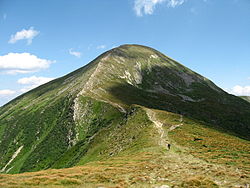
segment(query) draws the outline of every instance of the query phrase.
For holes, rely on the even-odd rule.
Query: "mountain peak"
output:
[[[160,54],[163,55],[160,52],[150,47],[137,44],[124,44],[114,48],[107,52],[107,54],[111,54],[119,56],[119,55],[126,54],[126,56],[129,56],[129,54],[134,54],[134,56],[137,52],[138,56],[140,53],[141,55],[144,54],[146,59],[147,57],[148,56],[157,54],[160,55]]]
[[[4,172],[17,173],[15,172],[34,171],[54,167],[67,167],[77,164],[81,161],[88,161],[92,155],[100,157],[109,157],[129,148],[134,141],[140,138],[139,134],[143,134],[144,128],[153,125],[148,122],[156,122],[152,109],[157,112],[162,111],[167,114],[171,114],[194,121],[201,122],[207,126],[242,138],[249,139],[250,131],[250,104],[242,99],[228,94],[207,79],[161,53],[149,47],[138,45],[123,45],[104,53],[87,65],[65,76],[38,87],[19,97],[0,108],[0,168]],[[152,116],[148,120],[147,111]],[[10,161],[12,155],[16,158]],[[129,130],[125,129],[129,124]],[[135,133],[130,131],[135,129]]]

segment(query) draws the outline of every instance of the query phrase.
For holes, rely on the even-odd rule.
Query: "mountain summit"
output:
[[[229,94],[217,87],[214,83],[154,49],[139,45],[123,45],[104,53],[85,66],[65,76],[38,87],[18,97],[0,108],[0,170],[4,173],[16,173],[53,168],[62,168],[85,164],[94,161],[104,160],[124,154],[129,155],[141,151],[152,151],[148,148],[162,147],[164,151],[171,148],[187,147],[191,147],[189,152],[199,158],[204,158],[204,156],[196,155],[197,140],[205,140],[210,142],[199,146],[203,150],[211,145],[207,161],[212,160],[218,149],[215,140],[219,138],[226,143],[231,140],[239,145],[233,149],[236,153],[241,151],[242,146],[250,137],[250,103],[238,97]]]

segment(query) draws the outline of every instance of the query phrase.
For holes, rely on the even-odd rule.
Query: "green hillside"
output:
[[[101,182],[119,186],[118,178],[123,186],[132,186],[133,182],[137,182],[148,185],[153,181],[155,185],[162,181],[172,185],[181,185],[190,187],[190,174],[198,175],[196,181],[212,186],[236,184],[242,184],[248,181],[249,166],[250,104],[241,98],[231,95],[219,88],[212,82],[152,48],[138,45],[124,45],[106,52],[85,66],[67,75],[32,90],[22,95],[0,108],[0,172],[12,174],[37,171],[51,168],[55,169],[86,165],[90,173],[89,177],[84,173],[73,178],[79,185],[86,183],[92,185]],[[22,186],[51,185],[63,185],[63,180],[57,177],[56,181],[47,182],[48,178],[40,179],[38,184],[32,184],[35,173],[25,173],[18,175],[0,175],[0,185],[8,186],[18,178],[24,182],[15,185]],[[121,173],[111,171],[106,173],[109,177],[98,179],[94,169],[101,163],[100,169],[110,168],[114,170],[121,167]],[[141,163],[151,168],[152,174],[137,181],[139,174],[147,174],[148,170]],[[69,173],[65,170],[53,170],[54,174]],[[44,176],[49,175],[51,171],[44,171]],[[222,175],[215,175],[219,168]],[[73,167],[73,171],[78,171],[80,167]],[[204,167],[211,171],[206,175]],[[130,166],[135,171],[129,171]],[[178,177],[181,172],[184,177]],[[158,181],[157,177],[164,178]],[[240,180],[238,176],[243,176]]]
[[[7,187],[99,187],[148,187],[165,185],[179,187],[233,187],[246,185],[250,179],[249,174],[250,170],[249,159],[250,153],[248,141],[236,137],[213,129],[199,122],[173,113],[136,106],[133,107],[126,123],[115,128],[111,127],[100,132],[92,143],[91,149],[85,155],[91,158],[86,157],[79,161],[77,167],[55,170],[48,170],[29,173],[28,172],[14,175],[0,175],[0,187]],[[77,150],[72,150],[65,155],[73,160]],[[166,149],[168,143],[172,144],[170,150]],[[102,158],[101,155],[107,155]]]

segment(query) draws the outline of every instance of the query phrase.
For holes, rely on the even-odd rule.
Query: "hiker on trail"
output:
[[[169,149],[170,151],[171,145],[172,144],[167,144],[168,151]]]

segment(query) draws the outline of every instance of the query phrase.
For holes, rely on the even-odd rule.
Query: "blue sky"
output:
[[[24,92],[50,80],[64,75],[86,64],[105,51],[122,44],[140,44],[152,47],[160,51],[208,78],[224,89],[237,95],[250,95],[250,0],[244,0],[114,0],[52,0],[21,0],[0,0],[0,106]]]

